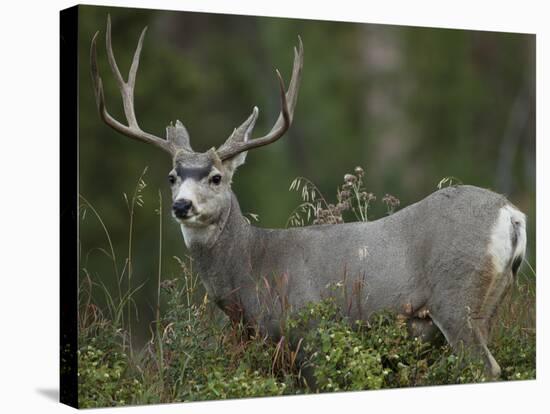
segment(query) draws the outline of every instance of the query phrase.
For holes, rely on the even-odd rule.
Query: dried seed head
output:
[[[345,182],[348,183],[352,184],[356,182],[357,181],[357,177],[355,175],[351,174],[345,174],[344,179]]]
[[[388,207],[393,208],[400,205],[400,200],[393,196],[389,194],[386,194],[383,198],[382,200]]]
[[[176,288],[177,286],[177,280],[175,279],[171,279],[169,280],[165,280],[161,282],[160,287],[165,290],[170,291]]]
[[[341,199],[344,200],[349,199],[351,196],[351,192],[348,190],[344,190],[340,192]]]

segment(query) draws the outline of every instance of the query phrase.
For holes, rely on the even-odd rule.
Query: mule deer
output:
[[[97,31],[91,43],[91,71],[99,114],[103,121],[118,132],[166,151],[172,158],[173,167],[168,176],[173,198],[173,216],[180,226],[183,237],[207,293],[230,318],[258,324],[269,336],[278,337],[280,312],[265,312],[258,293],[259,281],[284,274],[286,302],[294,310],[309,302],[320,300],[331,283],[341,282],[344,274],[350,280],[362,280],[365,288],[360,291],[362,309],[350,317],[367,319],[375,311],[387,309],[406,314],[419,334],[427,335],[437,327],[455,350],[463,345],[474,350],[484,359],[489,376],[500,376],[500,368],[487,347],[492,319],[504,294],[511,285],[523,258],[526,246],[526,217],[504,197],[485,189],[463,185],[444,188],[388,217],[374,221],[284,229],[266,229],[253,226],[243,217],[236,197],[231,188],[231,181],[236,169],[244,163],[248,151],[278,141],[291,125],[296,104],[303,63],[303,46],[300,38],[295,49],[291,80],[286,91],[281,74],[276,71],[280,89],[281,111],[271,130],[263,137],[252,139],[252,132],[259,112],[256,106],[246,121],[232,132],[223,145],[203,153],[193,152],[186,128],[178,121],[166,128],[166,140],[140,130],[134,109],[134,90],[140,55],[146,28],[142,31],[126,82],[123,78],[116,63],[111,44],[111,24],[108,18],[106,38],[107,57],[113,74],[119,86],[128,126],[111,117],[106,108],[102,80],[98,72],[96,52]]]

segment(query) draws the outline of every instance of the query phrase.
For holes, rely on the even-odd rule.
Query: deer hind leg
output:
[[[495,310],[506,287],[508,279],[498,273],[489,257],[479,269],[471,269],[471,273],[466,274],[460,278],[463,282],[458,290],[454,287],[441,296],[447,299],[431,305],[431,316],[434,323],[438,326],[455,353],[466,351],[481,358],[485,364],[487,376],[494,379],[499,377],[501,373],[500,367],[488,348],[488,344],[491,324]],[[472,281],[469,285],[467,281]]]
[[[496,222],[492,230],[487,252],[481,266],[473,271],[470,275],[462,280],[470,282],[457,293],[455,289],[446,292],[449,300],[434,307],[432,318],[444,335],[455,351],[465,346],[479,354],[484,360],[488,377],[495,378],[500,376],[501,370],[495,359],[487,347],[495,314],[499,304],[511,286],[525,253],[526,242],[525,221],[525,216],[511,205],[505,205],[500,211]]]
[[[491,337],[491,332],[495,322],[495,317],[499,306],[512,286],[514,277],[512,271],[506,271],[502,273],[497,273],[493,265],[487,264],[485,268],[486,269],[482,275],[483,276],[490,280],[490,282],[484,291],[475,316],[484,320],[484,323],[479,324],[479,328],[484,338],[489,341]]]
[[[486,258],[479,273],[479,298],[481,298],[477,304],[476,312],[472,318],[474,334],[480,338],[478,342],[484,344],[484,349],[489,341],[497,309],[511,287],[525,254],[526,244],[526,228],[525,215],[510,204],[502,207],[492,231]],[[484,351],[487,359],[486,364],[491,367],[491,373],[496,372],[498,365],[488,350]]]
[[[487,328],[488,320],[485,318],[471,315],[470,308],[466,305],[463,311],[458,310],[454,311],[450,310],[436,313],[431,317],[443,334],[455,353],[459,353],[466,350],[482,358],[486,368],[486,373],[489,377],[494,379],[499,377],[501,373],[501,369],[497,362],[491,353],[487,346]]]
[[[526,244],[526,228],[525,215],[511,205],[506,205],[500,209],[499,215],[493,228],[491,234],[486,257],[479,274],[479,291],[481,300],[478,304],[478,313],[488,319],[488,323],[482,328],[486,329],[485,335],[489,337],[495,314],[499,305],[511,287],[525,254]]]
[[[473,283],[469,289],[465,289],[461,295],[455,295],[453,300],[439,307],[434,307],[432,318],[434,322],[440,329],[455,352],[466,350],[471,351],[482,358],[485,364],[487,377],[494,379],[500,377],[501,368],[488,348],[492,326],[498,306],[513,282],[513,273],[510,268],[500,273],[489,255],[480,268],[469,278]]]

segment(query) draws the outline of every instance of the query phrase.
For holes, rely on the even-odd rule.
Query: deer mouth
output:
[[[196,215],[193,211],[189,211],[184,213],[177,213],[173,211],[172,210],[172,215],[176,220],[177,221],[183,224],[191,220],[196,217]]]
[[[182,222],[182,223],[187,222],[195,218],[197,216],[191,212],[188,213],[184,215],[179,215],[173,214],[173,216],[177,221]]]
[[[199,227],[204,225],[203,221],[202,220],[203,217],[195,212],[190,212],[183,216],[177,217],[175,217],[178,222],[183,225],[190,227]]]

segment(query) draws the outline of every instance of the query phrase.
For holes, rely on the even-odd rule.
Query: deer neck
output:
[[[235,230],[249,225],[242,214],[236,196],[231,191],[229,206],[221,215],[219,220],[205,227],[192,227],[181,225],[180,226],[185,243],[187,247],[191,252],[196,251],[204,252],[204,250],[211,250],[220,240],[220,238],[226,239],[231,237]]]
[[[201,236],[194,239],[188,246],[192,258],[195,264],[194,269],[199,275],[209,295],[222,309],[226,310],[224,303],[232,300],[232,295],[242,283],[239,282],[240,278],[248,274],[250,263],[249,257],[250,249],[251,226],[242,214],[237,200],[234,194],[231,194],[231,205],[225,216],[216,229],[203,229],[210,233],[206,236]],[[187,233],[183,237],[190,237]]]

